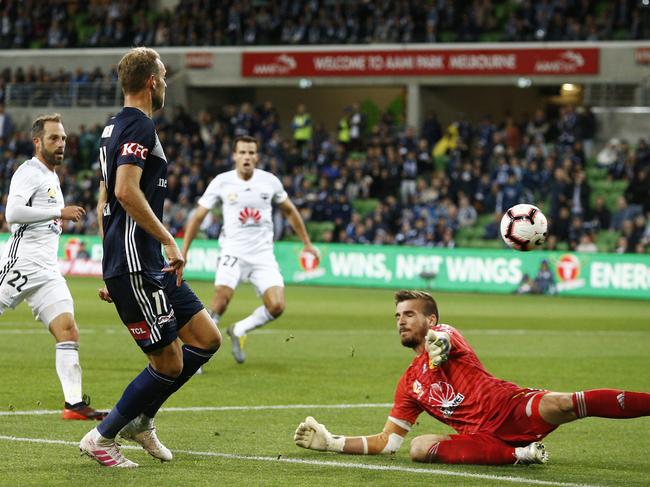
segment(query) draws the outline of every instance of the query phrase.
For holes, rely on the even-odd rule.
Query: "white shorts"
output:
[[[42,319],[42,311],[55,304],[67,301],[72,304],[72,297],[65,280],[58,269],[51,269],[43,268],[29,261],[19,259],[12,265],[7,267],[6,262],[0,263],[0,314],[7,308],[14,308],[24,300],[26,300],[36,319]],[[72,305],[64,307],[66,311],[73,313]]]
[[[256,255],[252,258],[245,259],[224,253],[220,255],[217,265],[217,269],[214,282],[216,286],[223,285],[235,290],[240,282],[249,282],[254,285],[258,294],[263,295],[266,290],[274,286],[284,287],[284,282],[273,252]]]

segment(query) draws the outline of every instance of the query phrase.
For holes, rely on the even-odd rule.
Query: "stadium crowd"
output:
[[[322,241],[335,242],[455,247],[457,233],[490,220],[480,232],[485,243],[499,242],[499,223],[503,210],[519,202],[533,202],[542,207],[551,221],[548,249],[563,248],[594,252],[599,232],[615,233],[618,241],[606,250],[620,252],[645,252],[650,244],[650,147],[643,139],[634,146],[626,141],[613,141],[596,154],[593,147],[596,120],[588,108],[562,107],[556,117],[548,117],[543,109],[519,121],[511,117],[497,121],[486,115],[479,123],[472,123],[462,115],[445,129],[430,112],[419,131],[402,126],[397,116],[385,111],[376,124],[370,127],[358,104],[346,110],[336,131],[326,131],[322,123],[314,122],[306,132],[298,122],[310,116],[306,107],[299,108],[293,120],[293,137],[282,137],[276,109],[269,100],[257,107],[249,103],[223,106],[219,113],[200,112],[195,118],[180,107],[166,109],[155,117],[159,135],[170,162],[166,223],[174,235],[181,237],[190,211],[212,177],[231,168],[230,147],[234,136],[251,133],[262,142],[260,166],[280,176],[289,194],[307,222],[331,222],[317,238]],[[98,231],[94,208],[100,172],[96,156],[102,127],[98,124],[69,135],[65,161],[59,172],[66,201],[86,207],[86,219],[65,229],[68,233],[94,234]],[[17,165],[32,155],[32,144],[25,131],[0,132],[0,195],[6,198],[10,178]],[[216,216],[205,220],[202,230],[210,238],[217,238],[221,220]],[[290,231],[278,217],[276,235],[283,239]],[[1,107],[0,126],[10,130],[13,123]],[[7,231],[3,199],[0,203],[0,230]],[[606,185],[607,190],[592,195],[592,184]],[[621,187],[619,198],[612,202],[613,187]]]
[[[19,66],[14,69],[6,66],[0,73],[0,102],[16,107],[33,106],[39,107],[52,106],[58,107],[79,106],[116,106],[121,104],[122,96],[121,91],[117,83],[117,74],[116,67],[112,67],[106,72],[98,67],[92,70],[86,70],[80,67],[73,72],[59,68],[55,73],[42,67],[29,66],[26,70]]]
[[[239,0],[180,0],[173,9],[156,9],[157,2],[149,0],[107,2],[98,0],[41,2],[34,0],[8,0],[0,5],[0,48],[48,48],[146,46],[199,46],[329,44],[466,42],[492,41],[496,42],[648,39],[650,35],[650,5],[631,0],[606,1],[572,0],[478,0],[461,2],[410,0],[355,1]]]

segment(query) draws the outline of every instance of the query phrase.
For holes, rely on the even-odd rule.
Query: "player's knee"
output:
[[[573,404],[572,395],[570,394],[563,394],[555,397],[556,409],[557,407],[558,411],[564,414],[570,414],[574,412],[574,408]]]
[[[442,435],[429,434],[427,435],[422,435],[415,438],[411,441],[410,454],[412,461],[430,463],[437,461],[436,458],[436,453],[438,445],[442,442],[450,439],[450,436]]]
[[[46,313],[42,313],[41,319],[46,323],[51,333],[53,334],[57,341],[72,341],[79,342],[79,331],[73,316],[71,313],[61,313],[54,317],[48,315],[46,309]]]
[[[157,365],[156,368],[157,371],[169,377],[173,377],[174,378],[179,377],[181,373],[183,368],[183,364],[182,360],[177,361],[171,361],[167,363]]]
[[[409,454],[412,461],[419,462],[430,462],[429,456],[429,452],[432,446],[438,443],[438,441],[434,439],[432,443],[431,435],[424,436],[420,436],[415,438],[411,441]]]
[[[213,334],[207,339],[205,345],[204,343],[204,348],[208,350],[212,350],[215,352],[220,348],[222,341],[222,337],[220,332],[217,328]]]
[[[283,312],[285,308],[285,303],[280,301],[276,302],[272,302],[267,305],[267,309],[270,314],[275,318],[278,318]]]

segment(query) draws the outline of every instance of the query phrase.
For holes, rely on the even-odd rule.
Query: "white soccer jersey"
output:
[[[211,209],[220,202],[223,206],[223,225],[219,240],[223,254],[245,257],[262,252],[273,250],[273,234],[272,203],[279,204],[286,200],[288,196],[279,179],[271,173],[259,169],[255,169],[252,177],[247,181],[240,178],[235,169],[219,175],[212,180],[198,204],[207,209]]]
[[[12,237],[5,246],[2,259],[3,265],[9,260],[19,259],[33,262],[41,266],[58,269],[57,256],[60,235],[62,231],[60,218],[46,221],[28,224],[11,224]],[[40,161],[35,157],[23,163],[15,172],[10,182],[9,199],[13,196],[19,196],[26,200],[33,208],[60,209],[64,208],[64,201],[58,177],[55,172],[50,170]]]

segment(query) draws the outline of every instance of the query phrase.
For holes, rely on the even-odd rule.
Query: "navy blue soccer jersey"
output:
[[[135,221],[128,215],[115,196],[116,173],[119,166],[125,164],[134,164],[143,169],[140,187],[156,216],[162,221],[167,182],[167,161],[152,120],[137,108],[124,107],[120,112],[110,119],[101,136],[100,160],[107,196],[107,204],[104,209],[103,220],[103,275],[104,279],[128,273],[147,271],[159,272],[165,265],[161,250],[161,244],[152,236],[136,225]]]

